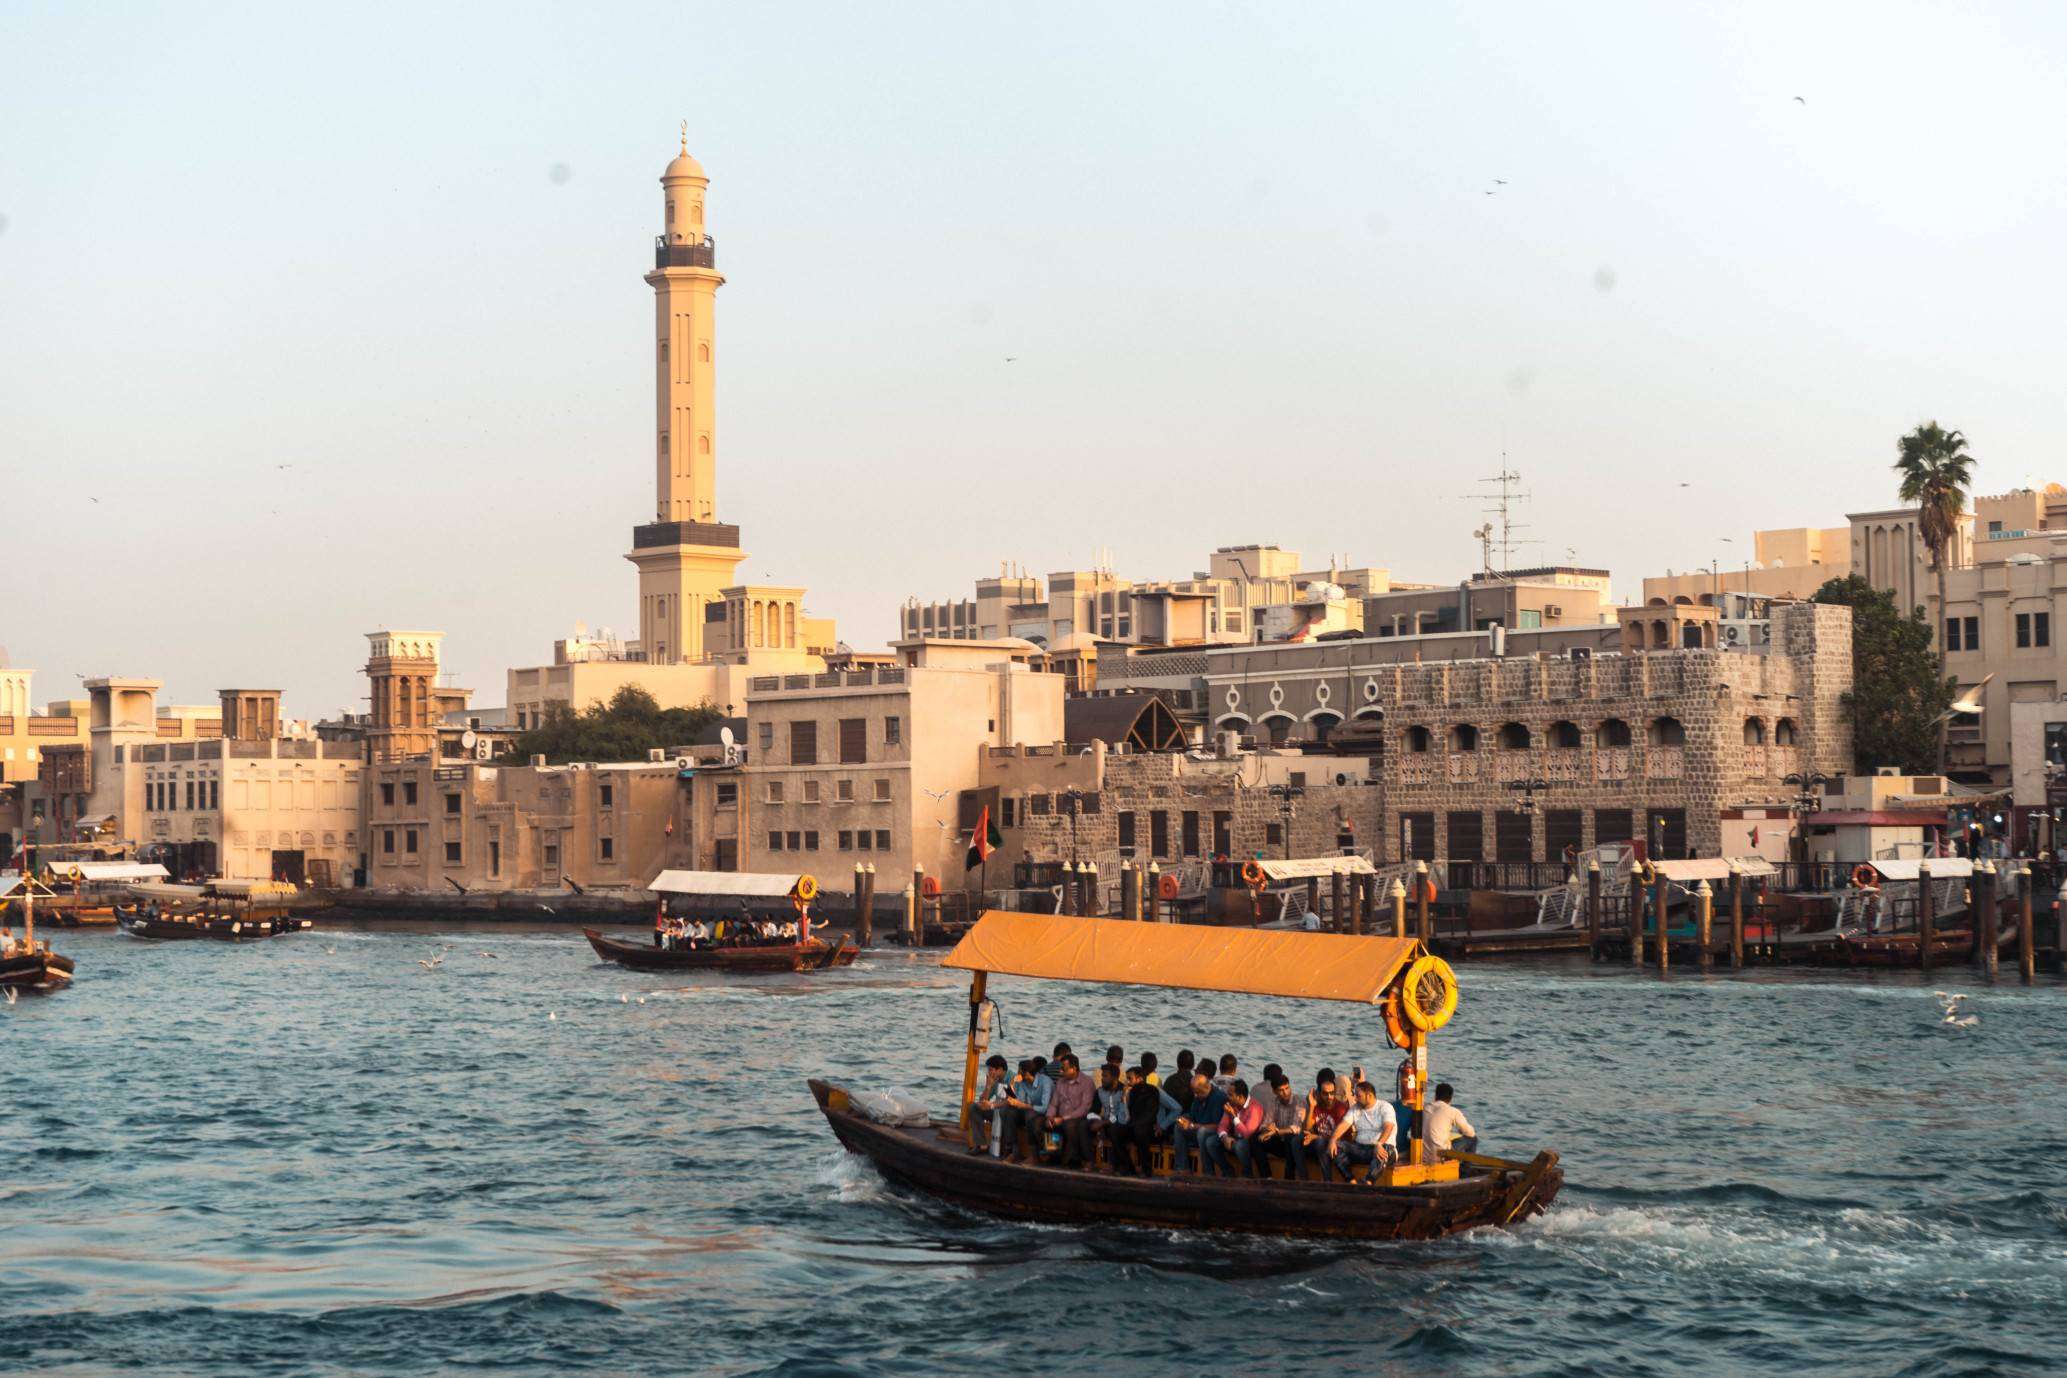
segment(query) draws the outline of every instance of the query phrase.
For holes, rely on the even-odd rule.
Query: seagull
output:
[[[1983,678],[1981,682],[1954,700],[1947,711],[1934,720],[1933,724],[1947,721],[1958,715],[1979,715],[1983,710],[1982,693],[1994,676],[1992,672]]]
[[[1483,194],[1490,197],[1498,193],[1494,190],[1488,189],[1483,192]]]
[[[551,914],[556,912],[552,906],[541,904],[538,907],[544,912]]]
[[[1490,179],[1498,186],[1504,186],[1508,184],[1504,179]]]
[[[1805,105],[1805,98],[1797,95],[1792,98],[1797,103]]]
[[[629,1003],[629,998],[627,994],[620,993],[620,1003]]]
[[[1009,363],[1015,362],[1018,356],[1006,356],[1003,361]]]
[[[549,1012],[549,1021],[557,1021],[557,1012]]]
[[[944,800],[948,794],[954,792],[950,788],[938,791],[926,790],[922,791],[937,802]]]
[[[642,996],[638,998],[636,1003],[643,1006],[646,1002],[646,998]]]
[[[10,986],[5,988],[6,996],[6,1002],[9,1006],[13,1006],[17,1002],[18,996],[17,990],[14,987]]]
[[[325,951],[327,955],[335,955],[337,950],[335,946],[326,946]]]
[[[486,950],[478,950],[477,955],[481,957],[493,959],[497,959],[497,954]]]
[[[1967,1015],[1963,1017],[1955,1017],[1949,1010],[1943,1023],[1951,1026],[1961,1028],[1969,1028],[1978,1024],[1978,1017],[1974,1015]]]

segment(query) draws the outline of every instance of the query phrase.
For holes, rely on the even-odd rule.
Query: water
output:
[[[1926,983],[1898,976],[1639,977],[1572,964],[1468,967],[1460,1016],[1436,1043],[1436,1065],[1496,1151],[1561,1150],[1569,1184],[1551,1214],[1516,1231],[1395,1247],[1021,1226],[964,1214],[891,1189],[833,1144],[801,1081],[808,1071],[911,1087],[945,1107],[958,1089],[965,981],[924,955],[872,954],[854,971],[807,978],[660,979],[596,965],[576,933],[342,931],[251,945],[149,945],[106,933],[59,934],[82,973],[74,991],[0,1010],[9,1117],[0,1122],[0,1364],[12,1372],[198,1374],[896,1374],[993,1371],[1161,1375],[1181,1368],[1419,1374],[2058,1373],[2067,1357],[2067,1002],[2060,985],[1982,987],[1965,971],[1929,983],[1972,993],[1977,1028],[1944,1029]],[[1067,1037],[1080,1049],[1237,1051],[1245,1065],[1390,1067],[1375,1014],[1351,1007],[998,980],[1008,1054]]]

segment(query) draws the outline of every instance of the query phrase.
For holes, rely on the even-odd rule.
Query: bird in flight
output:
[[[1978,684],[1955,699],[1946,712],[1940,715],[1933,723],[1947,721],[1957,716],[1969,714],[1978,715],[1983,711],[1982,695],[1986,685],[1994,678],[1991,672]]]
[[[1794,102],[1806,105],[1805,98],[1797,95],[1793,97]]]
[[[1492,179],[1496,186],[1504,186],[1508,184],[1504,179]]]
[[[929,789],[922,791],[937,802],[945,799],[952,790],[946,789],[935,791]]]
[[[1015,362],[1017,357],[1018,356],[1006,356],[1004,361],[1008,363]]]

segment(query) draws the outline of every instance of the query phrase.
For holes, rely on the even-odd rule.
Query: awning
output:
[[[664,870],[645,888],[656,893],[725,897],[786,898],[801,878],[797,873],[752,873],[690,870]]]
[[[22,876],[18,873],[11,872],[0,874],[0,898],[10,895],[22,884]]]
[[[1714,882],[1727,880],[1734,870],[1746,875],[1759,876],[1774,874],[1774,868],[1766,858],[1756,855],[1730,858],[1703,858],[1657,861],[1654,865],[1656,872],[1673,882],[1688,886],[1703,880]]]
[[[1933,879],[1971,877],[1973,863],[1969,858],[1942,857],[1929,859],[1909,858],[1877,860],[1866,863],[1879,873],[1884,880],[1899,882],[1915,882],[1919,877],[1919,867],[1927,861]]]
[[[1365,875],[1376,874],[1371,862],[1359,855],[1339,855],[1285,860],[1258,859],[1268,881],[1273,884],[1317,878],[1326,879],[1336,875]]]
[[[161,865],[153,863],[70,861],[59,861],[51,864],[52,871],[59,876],[87,881],[118,882],[163,880],[169,878],[169,872]]]
[[[206,883],[205,890],[214,895],[229,898],[264,899],[294,897],[300,892],[293,883],[269,880],[245,880],[217,879]]]
[[[947,967],[1037,978],[1242,993],[1290,998],[1375,1002],[1395,977],[1422,949],[1414,939],[1152,923],[992,910],[985,913],[941,964]]]
[[[1823,811],[1807,815],[1804,822],[1807,827],[1849,826],[1896,827],[1937,827],[1946,824],[1945,810],[1939,808],[1927,810],[1875,810]]]

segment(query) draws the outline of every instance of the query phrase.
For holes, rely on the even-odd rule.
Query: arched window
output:
[[[1757,717],[1747,717],[1743,725],[1743,744],[1749,746],[1765,745],[1766,740],[1766,729],[1763,720]]]
[[[1667,622],[1661,620],[1652,622],[1651,643],[1653,647],[1662,649],[1670,646],[1670,635]]]
[[[1472,724],[1458,724],[1451,729],[1449,735],[1450,750],[1461,752],[1469,752],[1476,751],[1478,747],[1478,729]]]
[[[699,436],[698,443],[700,455],[708,456],[711,452],[711,448],[710,437],[706,434]]]
[[[1688,622],[1682,625],[1682,647],[1688,649],[1697,649],[1703,646],[1703,631],[1701,623]]]
[[[698,355],[699,362],[706,363],[711,362],[711,353],[709,341],[699,342]]]
[[[1275,715],[1265,719],[1264,724],[1270,744],[1274,746],[1282,746],[1287,742],[1292,724],[1292,719],[1287,715]]]
[[[1775,723],[1774,738],[1775,744],[1781,746],[1796,746],[1796,726],[1791,718],[1782,717]]]
[[[1319,742],[1326,743],[1343,719],[1338,715],[1331,711],[1318,713],[1311,719],[1309,728],[1312,738]]]
[[[1527,750],[1531,745],[1531,734],[1526,726],[1517,722],[1508,722],[1499,729],[1498,739],[1500,748],[1504,750]]]
[[[675,201],[671,198],[666,201],[666,222],[668,226],[672,227],[675,222]]]
[[[1647,600],[1647,606],[1660,607],[1668,606],[1667,600],[1661,596],[1654,596]]]
[[[1582,739],[1580,730],[1575,723],[1562,720],[1552,724],[1549,733],[1551,746],[1556,749],[1575,749],[1581,746]]]
[[[1410,753],[1427,753],[1431,747],[1431,734],[1429,729],[1421,724],[1407,727],[1405,736],[1406,750]]]
[[[1692,600],[1684,595],[1676,595],[1673,600],[1673,604],[1677,606],[1682,606],[1691,605]]]
[[[785,603],[784,608],[784,647],[793,648],[797,645],[797,609],[795,603]]]
[[[1608,719],[1601,723],[1597,731],[1597,742],[1601,747],[1612,748],[1625,748],[1631,746],[1632,734],[1629,723],[1620,719]]]
[[[1648,738],[1650,746],[1671,747],[1683,746],[1685,742],[1685,732],[1683,724],[1678,719],[1668,716],[1660,716],[1652,720],[1649,727]]]
[[[1644,651],[1646,644],[1645,624],[1640,621],[1635,621],[1628,624],[1625,629],[1628,634],[1628,649],[1636,651]]]

